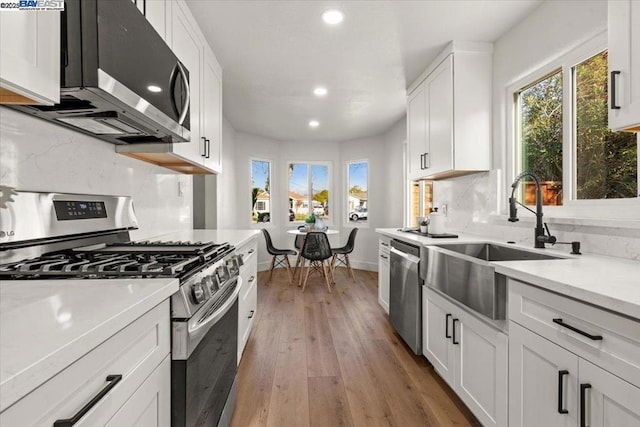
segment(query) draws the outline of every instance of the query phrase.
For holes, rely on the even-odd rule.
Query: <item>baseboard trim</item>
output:
[[[350,263],[352,268],[361,270],[378,272],[378,264],[376,263],[366,261],[354,260],[350,259]],[[269,258],[269,261],[265,262],[258,263],[258,271],[267,271],[270,269],[271,261]],[[292,268],[295,264],[296,257],[289,257]],[[279,268],[285,268],[283,267],[276,267]]]

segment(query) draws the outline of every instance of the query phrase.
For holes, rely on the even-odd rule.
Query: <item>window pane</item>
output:
[[[251,169],[252,189],[251,193],[252,201],[252,223],[263,222],[270,222],[270,163],[267,161],[252,160],[251,165]]]
[[[329,213],[329,170],[328,166],[322,165],[311,165],[312,203],[313,208],[312,211],[316,216],[324,217],[328,217]]]
[[[544,205],[562,205],[562,75],[559,71],[553,74],[521,91],[519,95],[520,140],[521,168],[516,172],[529,171],[534,173],[541,178]],[[521,188],[525,204],[530,205],[535,204],[535,185],[532,180],[523,179]]]
[[[608,128],[608,95],[607,86],[608,52],[605,51],[581,63],[574,67],[575,88],[576,152],[576,198],[583,199],[627,198],[635,197],[638,193],[637,139],[635,133],[621,132],[611,132]]]
[[[348,221],[368,221],[368,162],[348,163]]]
[[[303,221],[309,214],[308,195],[309,197],[308,173],[309,169],[307,164],[302,164],[290,163],[288,168],[289,180],[289,221]]]

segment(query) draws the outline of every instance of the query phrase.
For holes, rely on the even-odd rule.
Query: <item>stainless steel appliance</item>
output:
[[[130,197],[49,193],[16,192],[3,187],[0,209],[0,280],[43,280],[174,277],[180,279],[180,289],[171,298],[172,336],[172,426],[208,425],[229,426],[236,399],[238,312],[238,295],[241,284],[239,274],[242,259],[228,243],[130,241],[129,230],[138,228]]]
[[[394,239],[391,241],[390,258],[390,281],[389,316],[392,325],[415,354],[422,354],[422,281],[419,275],[420,251],[419,247]]]
[[[190,140],[189,105],[189,75],[187,70],[131,0],[65,0],[65,9],[61,16],[61,92],[60,103],[52,106],[10,106],[18,110],[91,135],[115,144],[124,144],[158,142],[181,142]]]

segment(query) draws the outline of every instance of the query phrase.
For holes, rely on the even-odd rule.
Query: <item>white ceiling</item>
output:
[[[539,5],[542,0],[394,1],[236,1],[186,0],[223,68],[223,113],[236,130],[285,141],[343,141],[383,133],[403,116],[405,108],[405,90],[450,40],[494,41]],[[332,28],[321,21],[321,13],[329,8],[338,8],[345,13],[345,21],[338,26]],[[317,85],[324,85],[330,92],[323,98],[316,98],[311,91]],[[314,129],[307,126],[310,119],[317,119],[321,125]]]

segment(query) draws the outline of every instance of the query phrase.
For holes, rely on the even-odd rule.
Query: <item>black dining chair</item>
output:
[[[289,249],[279,249],[274,247],[270,234],[267,230],[263,228],[262,231],[264,235],[266,243],[267,252],[272,255],[272,259],[269,276],[267,283],[270,282],[273,274],[273,270],[278,266],[282,266],[286,267],[289,283],[290,285],[292,282],[291,267],[290,265],[288,255],[296,256],[296,251]],[[278,257],[283,257],[283,259],[278,259]]]
[[[336,266],[336,262],[346,266],[347,269],[354,282],[356,281],[354,273],[351,267],[349,259],[349,255],[354,249],[355,245],[355,241],[358,230],[358,227],[352,229],[349,235],[346,245],[342,247],[336,248],[332,248],[332,255],[331,266],[332,276]]]
[[[304,292],[312,268],[316,271],[320,271],[324,276],[329,292],[331,292],[331,284],[333,280],[331,276],[331,269],[329,260],[332,255],[329,241],[326,233],[320,232],[309,232],[305,237],[304,243],[301,251],[302,263],[302,271],[304,271],[305,260],[309,262],[302,287],[302,291]],[[302,272],[300,278],[302,281]],[[327,261],[326,266],[324,261]]]
[[[305,239],[305,235],[300,234],[295,236],[294,247],[297,253],[296,261],[294,267],[293,276],[294,278],[301,260],[301,252]],[[302,230],[306,228],[305,224],[300,226],[298,226],[298,230]]]

